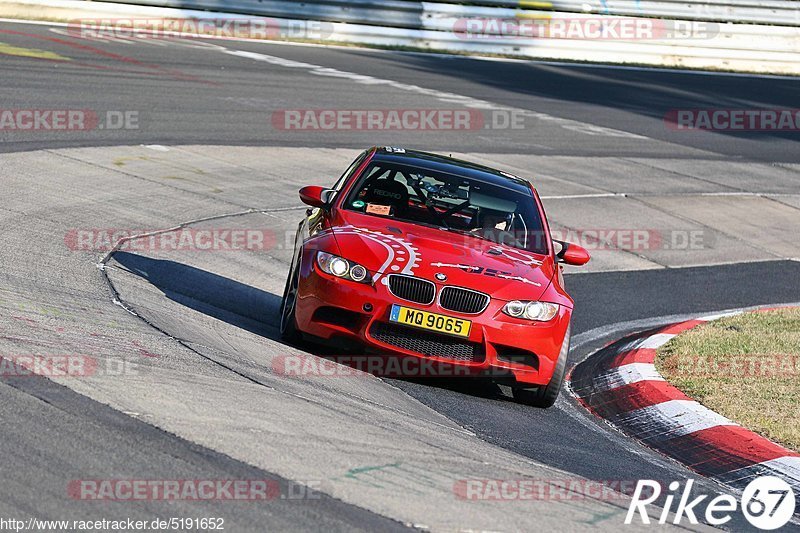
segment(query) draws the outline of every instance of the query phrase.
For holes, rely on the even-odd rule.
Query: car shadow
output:
[[[503,392],[498,384],[486,378],[474,377],[446,378],[401,378],[392,380],[398,387],[415,397],[420,386],[446,390],[457,393],[484,399],[514,402],[513,398]]]
[[[279,341],[279,316],[281,297],[271,293],[208,271],[171,260],[153,258],[128,252],[118,252],[113,255],[113,260],[127,271],[144,279],[157,288],[170,300],[197,311],[253,333]]]

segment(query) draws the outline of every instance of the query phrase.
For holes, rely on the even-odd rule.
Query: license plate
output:
[[[471,326],[471,321],[456,318],[420,310],[414,309],[394,304],[391,309],[390,321],[420,328],[439,332],[461,337],[468,337]]]

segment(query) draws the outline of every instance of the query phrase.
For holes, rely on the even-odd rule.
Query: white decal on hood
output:
[[[510,280],[518,281],[534,285],[538,287],[542,287],[540,283],[527,279],[520,276],[511,276],[500,274],[498,274],[497,277]]]
[[[516,262],[521,262],[527,266],[542,265],[543,262],[517,248],[500,247],[496,247],[492,249],[499,252],[502,255]]]
[[[541,284],[535,281],[519,276],[513,276],[509,273],[505,272],[500,272],[494,269],[490,269],[482,267],[460,264],[443,263],[439,262],[434,262],[429,264],[434,267],[449,268],[457,268],[469,273],[483,274],[488,276],[511,280],[534,285],[541,288]]]
[[[430,263],[431,266],[446,268],[444,267],[454,268],[458,268],[467,271],[477,270],[481,270],[481,267],[468,265],[458,264],[443,263],[439,262]]]
[[[375,230],[360,228],[351,225],[347,225],[336,228],[333,233],[337,235],[357,235],[377,243],[384,247],[387,252],[387,258],[373,278],[376,282],[382,277],[383,273],[396,273],[414,275],[413,270],[419,266],[419,260],[421,256],[417,247],[400,237]],[[382,283],[387,284],[388,280],[384,279]]]

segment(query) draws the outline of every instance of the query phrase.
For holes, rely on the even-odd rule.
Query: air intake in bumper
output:
[[[370,327],[370,335],[375,339],[383,343],[423,355],[464,362],[471,362],[480,363],[486,358],[481,344],[469,342],[462,339],[388,323],[376,322]]]

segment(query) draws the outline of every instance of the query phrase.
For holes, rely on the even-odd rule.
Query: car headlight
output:
[[[329,253],[318,251],[316,258],[319,268],[325,272],[334,276],[362,283],[371,283],[371,279],[366,268],[359,264]]]
[[[536,301],[520,301],[516,300],[507,303],[503,308],[503,312],[510,316],[517,318],[545,322],[553,319],[558,312],[559,308],[558,304]]]

